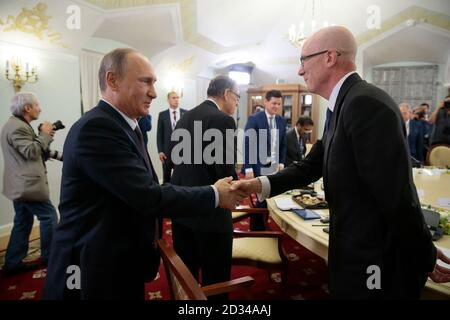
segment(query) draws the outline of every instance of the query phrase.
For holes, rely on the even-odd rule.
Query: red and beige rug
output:
[[[292,300],[329,299],[327,284],[327,267],[324,260],[303,247],[287,235],[283,241],[283,246],[288,254],[289,262],[289,279],[286,291],[282,291],[280,285],[280,274],[274,273],[269,276],[267,270],[243,266],[232,266],[232,279],[248,275],[256,279],[251,291],[252,298],[259,300]],[[46,268],[8,277],[0,275],[0,300],[37,300],[41,299],[46,273]],[[169,300],[169,295],[165,272],[162,263],[156,279],[146,285],[145,300]],[[26,260],[36,260],[39,256],[39,240],[35,240],[30,243],[29,254]],[[171,221],[167,219],[164,223],[164,238],[171,244]],[[246,299],[244,292],[233,292],[230,296],[231,300]],[[235,224],[235,229],[248,230],[248,221],[244,220]],[[4,256],[5,252],[0,252],[0,265],[3,265]],[[269,221],[272,229],[279,230],[273,221]]]

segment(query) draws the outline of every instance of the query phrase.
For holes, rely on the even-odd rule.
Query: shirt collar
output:
[[[213,102],[218,109],[221,110],[220,106],[217,104],[217,102],[210,98],[209,98],[205,100]]]
[[[137,120],[129,117],[122,112],[116,107],[112,104],[106,100],[102,98],[101,100],[105,102],[109,105],[121,115],[124,119],[130,126],[133,131],[135,130],[138,124]]]
[[[275,120],[276,115],[271,115],[266,111],[268,110],[264,110],[265,113],[268,121],[270,121],[270,119],[272,116]]]
[[[174,110],[178,115],[180,112],[180,108],[178,107],[175,109],[174,109],[169,106],[170,115],[171,113],[172,115]]]
[[[334,110],[337,98],[343,84],[348,77],[357,72],[355,71],[351,71],[342,77],[335,86],[332,91],[330,97],[328,101],[327,107],[333,112]]]

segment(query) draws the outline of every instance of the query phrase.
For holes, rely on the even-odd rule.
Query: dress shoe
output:
[[[3,267],[2,271],[3,275],[8,276],[10,276],[26,272],[38,269],[41,266],[40,263],[36,262],[32,262],[28,263],[22,263],[19,265],[15,267],[11,268],[7,268]]]

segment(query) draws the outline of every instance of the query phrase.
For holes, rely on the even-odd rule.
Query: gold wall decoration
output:
[[[177,65],[173,65],[172,68],[176,69],[183,73],[186,73],[191,66],[194,60],[194,56],[191,56],[183,61],[179,64]]]
[[[60,33],[53,31],[49,24],[52,17],[46,13],[47,5],[43,3],[38,3],[34,8],[22,8],[22,11],[15,17],[9,14],[4,23],[0,18],[0,30],[3,25],[3,32],[10,32],[17,31],[33,35],[42,41],[47,41],[53,44],[59,45],[65,48],[69,48],[69,46],[61,41],[62,35]]]

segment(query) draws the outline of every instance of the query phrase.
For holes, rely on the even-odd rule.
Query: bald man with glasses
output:
[[[278,174],[235,183],[232,188],[244,190],[248,193],[257,193],[260,200],[277,195],[283,192],[307,185],[323,177],[326,197],[330,212],[330,226],[328,260],[329,272],[329,289],[332,297],[340,299],[418,299],[429,275],[435,282],[449,282],[450,270],[436,264],[437,258],[449,263],[450,259],[434,246],[422,213],[416,189],[413,182],[404,121],[396,104],[388,94],[363,80],[356,72],[355,58],[357,49],[356,41],[350,31],[343,27],[334,26],[321,29],[306,41],[302,49],[301,66],[298,73],[306,80],[309,91],[317,94],[328,100],[324,137],[316,143],[305,159],[289,166]]]

